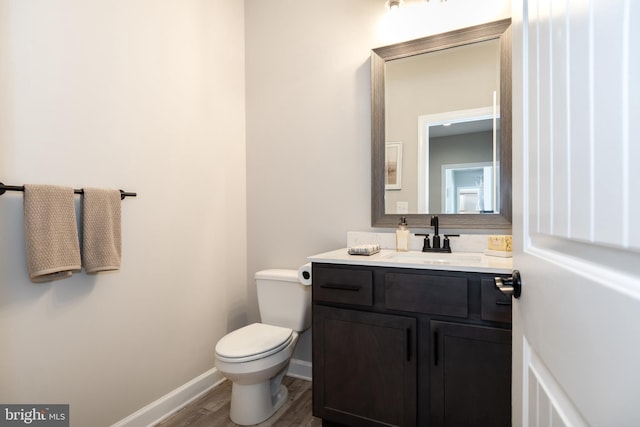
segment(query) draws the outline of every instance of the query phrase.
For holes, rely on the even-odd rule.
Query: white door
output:
[[[513,426],[640,426],[640,0],[513,0],[513,133],[514,266],[522,275],[522,296],[514,302]]]

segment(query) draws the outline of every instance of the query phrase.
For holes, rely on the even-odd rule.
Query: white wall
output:
[[[71,426],[105,426],[120,419],[213,367],[215,343],[222,335],[246,322],[246,193],[244,79],[244,4],[238,1],[208,0],[0,0],[0,181],[8,184],[39,183],[122,188],[139,194],[123,201],[123,258],[121,272],[94,276],[75,274],[71,279],[45,284],[31,284],[26,272],[21,193],[8,193],[0,197],[0,403],[71,403]]]
[[[249,297],[252,319],[258,318],[252,274],[263,268],[297,268],[310,255],[346,246],[346,231],[370,231],[370,49],[380,46],[509,17],[511,1],[450,0],[444,3],[405,0],[405,9],[393,18],[384,7],[384,0],[325,0],[321,1],[245,0],[246,16],[247,92],[247,161]],[[310,361],[310,337],[305,333],[295,356]]]

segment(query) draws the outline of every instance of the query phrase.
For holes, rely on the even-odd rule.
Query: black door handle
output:
[[[511,277],[500,277],[496,276],[494,279],[495,285],[502,293],[508,296],[512,296],[515,298],[519,298],[521,294],[521,279],[520,274],[518,270],[514,270]]]

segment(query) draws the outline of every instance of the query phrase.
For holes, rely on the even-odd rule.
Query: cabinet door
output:
[[[478,426],[507,427],[511,425],[511,330],[435,321],[431,321],[431,398],[430,425],[451,427],[466,426]]]
[[[314,415],[330,421],[347,425],[370,426],[415,426],[416,419],[416,320],[412,318],[318,306],[313,307],[313,401]]]

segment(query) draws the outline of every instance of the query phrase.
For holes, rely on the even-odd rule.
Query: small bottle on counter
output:
[[[399,225],[396,231],[396,250],[400,252],[405,252],[409,250],[409,242],[410,232],[406,221],[406,217],[401,217]]]

